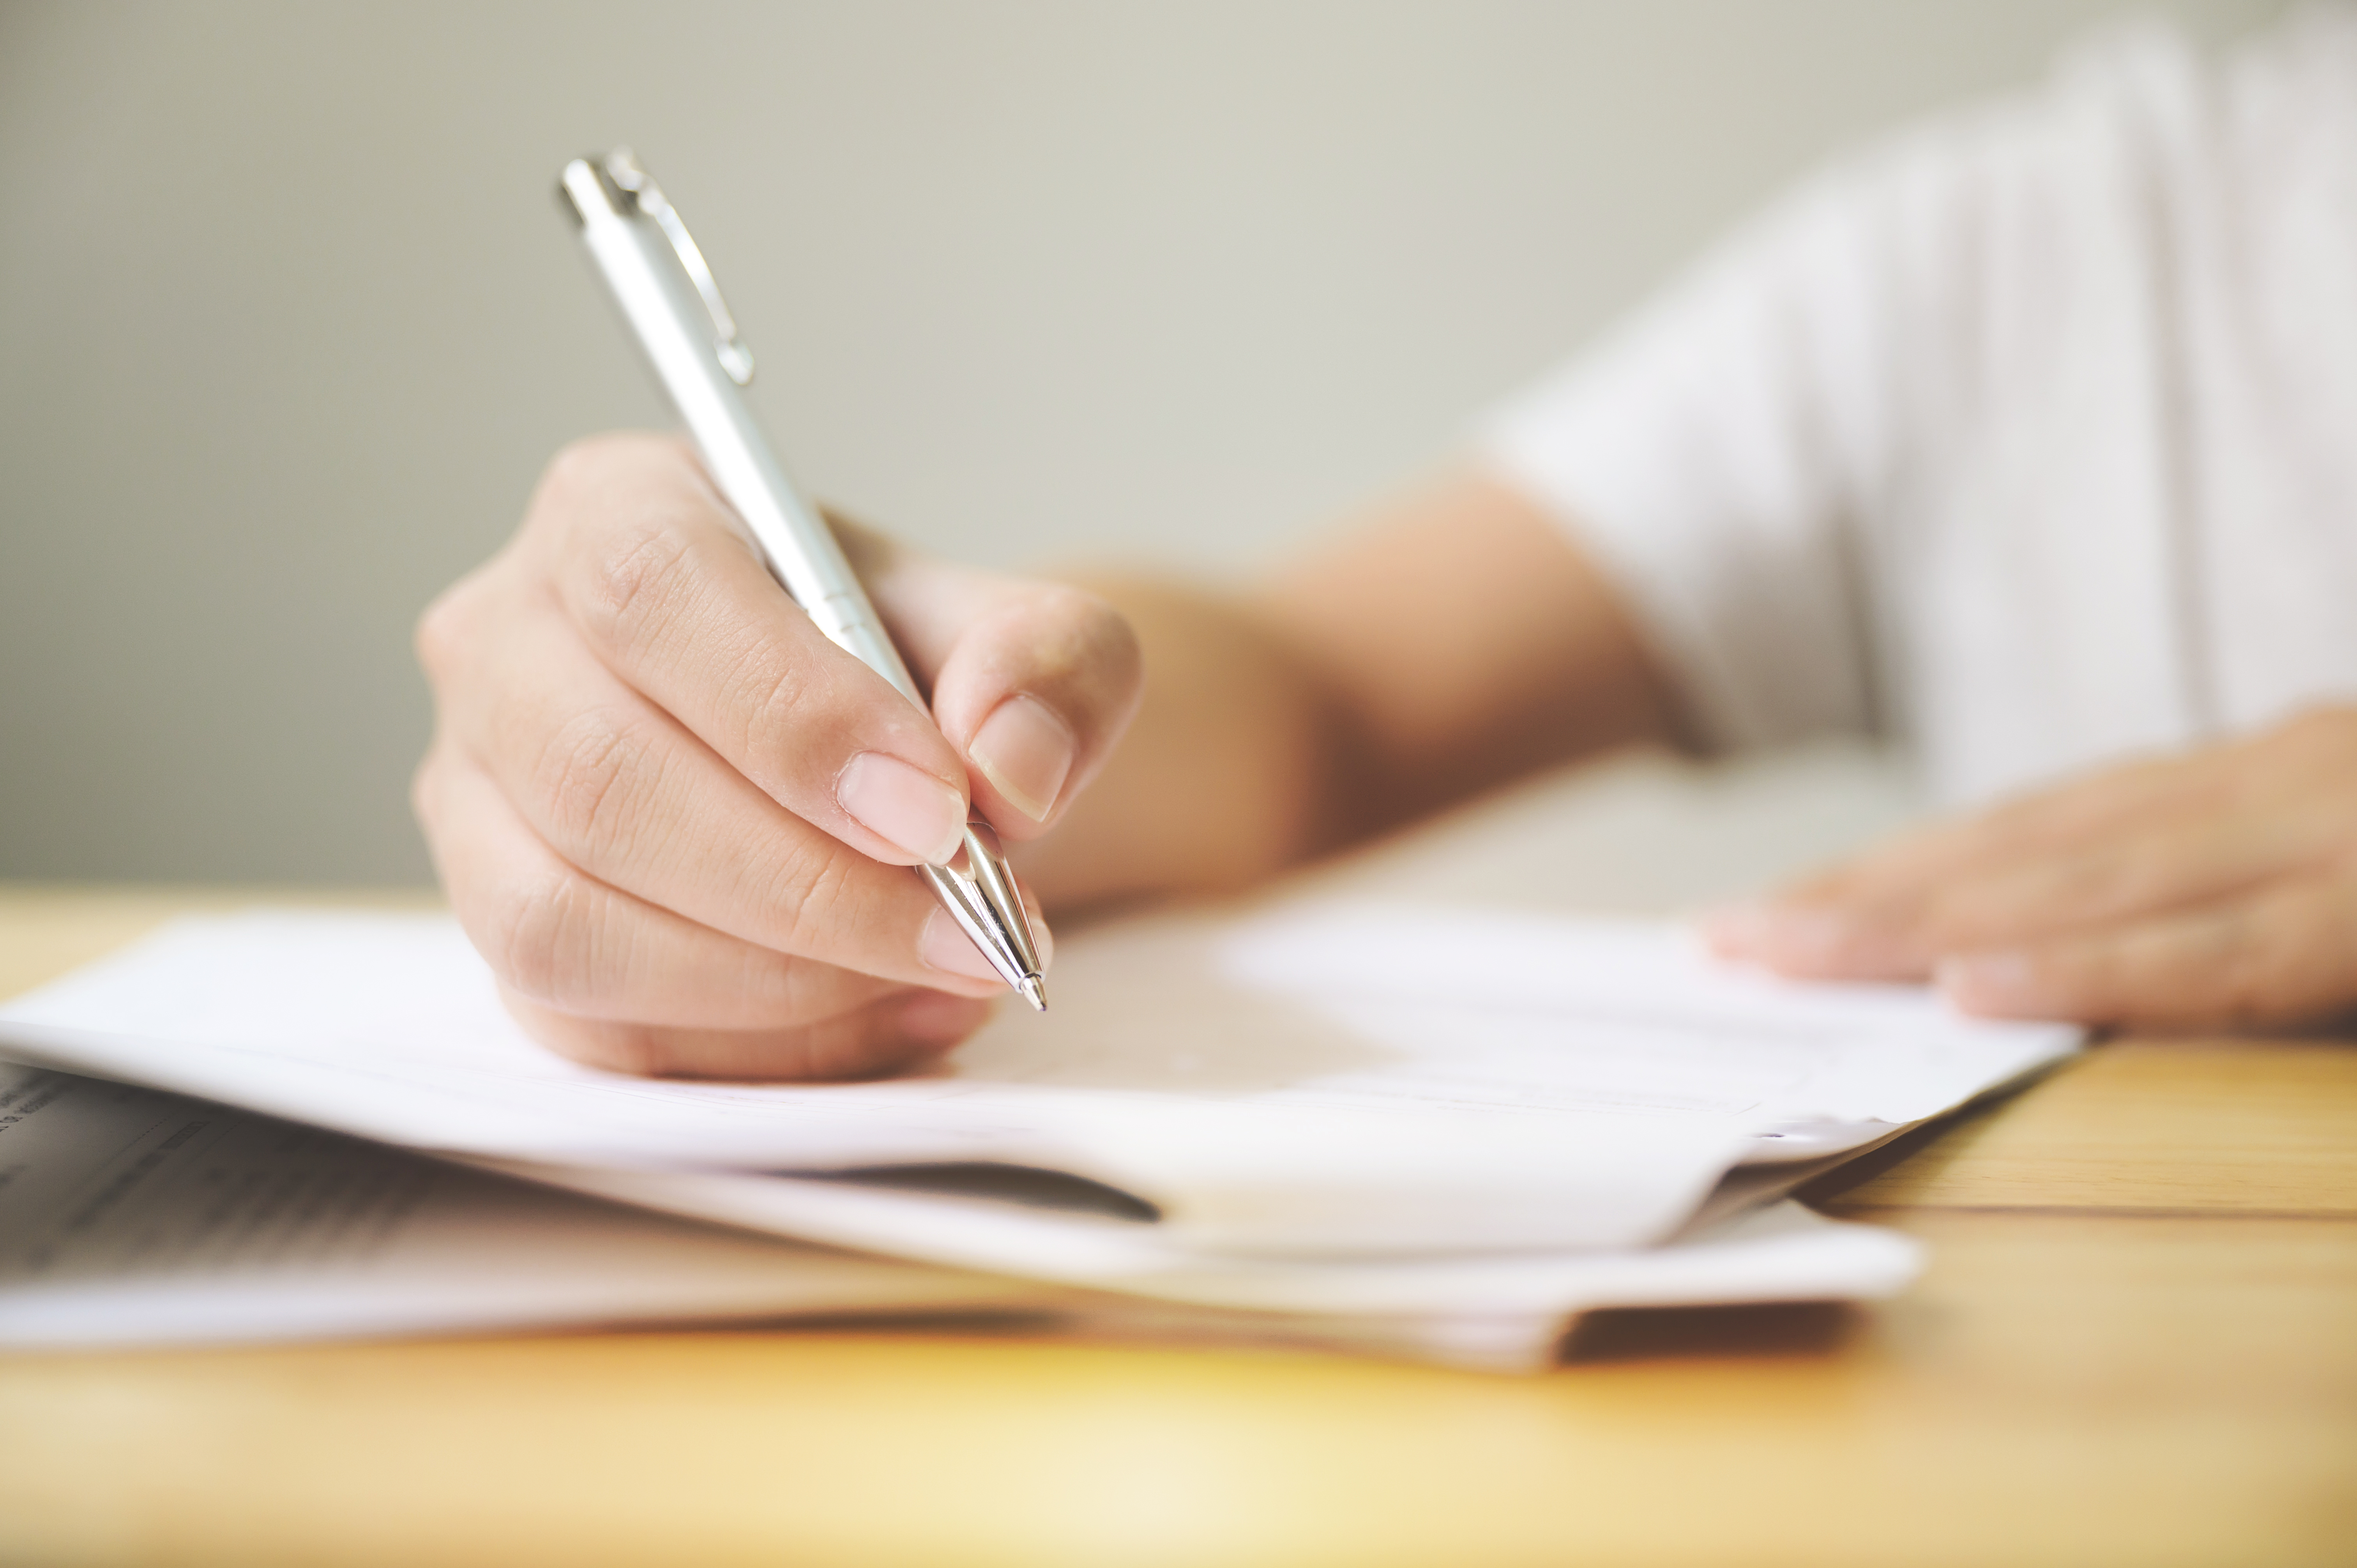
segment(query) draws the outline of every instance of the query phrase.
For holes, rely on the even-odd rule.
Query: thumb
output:
[[[1010,843],[1037,838],[1056,822],[1101,768],[1137,710],[1144,688],[1139,642],[1125,618],[1102,597],[1070,585],[1012,577],[954,564],[908,548],[835,513],[828,519],[915,675],[931,689],[934,723],[966,761],[974,808]]]
[[[968,759],[974,802],[1002,836],[1015,843],[1035,838],[1050,827],[1103,766],[1137,709],[1144,682],[1137,639],[1122,616],[1098,596],[1070,585],[1001,580],[988,604],[969,620],[933,677],[933,709],[945,736]]]

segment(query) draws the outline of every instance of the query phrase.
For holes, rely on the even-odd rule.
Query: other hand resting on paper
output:
[[[2357,1007],[2357,708],[2323,708],[2253,738],[2115,768],[2026,798],[1961,822],[1912,834],[1761,904],[1723,913],[1710,926],[1717,948],[1797,976],[1908,980],[1932,977],[1974,1013],[2151,1026],[2273,1026],[2312,1021]]]
[[[511,544],[436,602],[419,626],[418,650],[437,699],[436,736],[414,782],[414,800],[455,909],[525,1026],[552,1047],[585,1061],[641,1072],[754,1077],[833,1077],[879,1071],[943,1049],[976,1028],[1004,984],[908,866],[950,854],[973,804],[1012,845],[1050,828],[1098,770],[1136,706],[1141,677],[1136,644],[1118,613],[1082,590],[947,567],[851,528],[837,530],[933,705],[930,718],[821,634],[761,566],[685,446],[665,436],[616,435],[578,443],[554,460]]]

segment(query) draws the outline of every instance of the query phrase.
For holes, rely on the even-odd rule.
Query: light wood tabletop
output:
[[[660,1332],[0,1359],[0,1561],[28,1563],[703,1564],[2345,1564],[2357,1563],[2357,1042],[2281,1039],[2115,1040],[2018,1094],[1908,1138],[1818,1186],[1813,1202],[1924,1238],[1932,1262],[1916,1288],[1881,1305],[1631,1312],[1590,1317],[1551,1374],[1523,1380],[1304,1354],[1081,1342],[932,1327]],[[180,910],[249,901],[238,893],[0,888],[0,994],[40,982]]]

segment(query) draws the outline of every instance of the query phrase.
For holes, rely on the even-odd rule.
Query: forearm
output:
[[[1372,509],[1272,577],[1254,598],[1263,618],[1309,664],[1348,768],[1330,786],[1361,835],[1412,820],[1539,769],[1630,744],[1684,745],[1684,733],[1670,688],[1614,585],[1574,541],[1574,534],[1520,494],[1468,467]]]
[[[1145,655],[1145,702],[1123,746],[1056,832],[1031,849],[1026,873],[1052,907],[1155,893],[1211,891],[1247,885],[1305,857],[1420,815],[1532,770],[1622,744],[1674,741],[1677,727],[1665,684],[1609,584],[1556,524],[1512,492],[1469,472],[1456,474],[1374,512],[1305,554],[1251,594],[1228,597],[1137,582],[1090,583],[1130,619]]]

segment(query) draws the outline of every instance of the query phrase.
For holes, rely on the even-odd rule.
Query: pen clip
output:
[[[706,307],[716,335],[715,347],[719,364],[738,385],[749,385],[755,366],[749,349],[744,344],[703,253],[675,209],[628,146],[615,148],[603,161],[603,172],[663,233]]]

